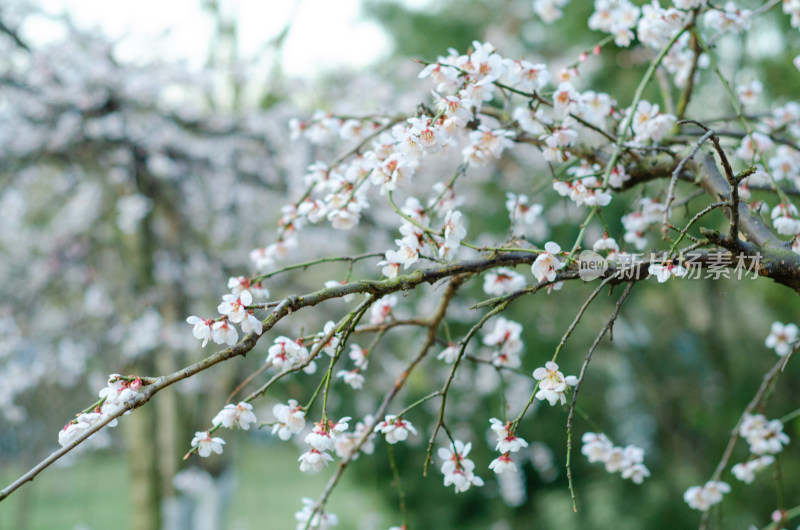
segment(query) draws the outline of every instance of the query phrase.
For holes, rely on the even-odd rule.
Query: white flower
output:
[[[197,447],[198,454],[202,457],[207,457],[213,452],[220,455],[223,451],[223,446],[226,442],[222,439],[217,437],[212,438],[207,430],[203,432],[196,432],[191,444],[192,447]]]
[[[459,347],[454,343],[449,343],[449,345],[437,355],[437,359],[442,360],[448,364],[452,364],[457,359],[459,352]]]
[[[212,327],[212,339],[215,343],[220,344],[226,343],[230,346],[234,345],[238,340],[238,333],[234,327],[230,326],[227,320],[222,320],[214,323]]]
[[[313,448],[303,454],[297,459],[300,463],[300,468],[301,472],[310,472],[315,473],[320,471],[331,461],[333,461],[333,457],[325,451],[321,451],[315,448]]]
[[[517,466],[513,459],[508,455],[510,454],[506,453],[501,455],[491,462],[488,467],[492,470],[497,474],[500,474],[506,472],[517,472],[518,470]]]
[[[743,420],[740,429],[740,433],[747,441],[750,446],[750,451],[755,454],[776,453],[782,451],[783,446],[789,443],[789,438],[783,431],[783,423],[779,420],[769,420],[764,416],[760,414],[752,415],[748,413]]]
[[[552,241],[545,244],[545,251],[538,255],[531,268],[532,273],[539,283],[546,280],[552,283],[556,278],[558,269],[562,268],[565,264],[555,255],[561,252],[560,246]]]
[[[295,513],[295,517],[298,522],[295,530],[304,530],[308,529],[321,530],[327,530],[338,525],[338,517],[334,514],[321,511],[315,511],[315,501],[309,498],[302,498],[303,509]]]
[[[492,130],[481,124],[476,131],[472,131],[469,135],[470,144],[461,151],[465,162],[472,166],[480,166],[485,165],[493,159],[500,158],[504,149],[512,147],[514,143],[510,140],[515,136],[513,132],[500,129]]]
[[[305,438],[305,442],[309,444],[314,448],[320,451],[329,451],[334,449],[334,443],[336,438],[347,430],[350,417],[344,417],[335,423],[330,420],[323,421],[315,423],[313,429]]]
[[[229,294],[223,295],[223,301],[217,308],[220,314],[227,316],[228,320],[234,323],[238,323],[245,319],[247,312],[245,306],[252,304],[252,296],[249,290],[242,290],[238,297],[235,295]]]
[[[800,234],[800,221],[794,217],[798,215],[798,209],[791,203],[787,204],[782,203],[773,208],[771,215],[776,230],[779,234],[786,235],[795,235]]]
[[[444,244],[440,247],[439,252],[440,257],[446,257],[450,251],[456,250],[460,246],[462,241],[466,234],[466,229],[463,224],[461,211],[449,210],[446,215],[443,229],[444,233]]]
[[[516,452],[528,446],[528,444],[525,440],[514,435],[510,429],[512,424],[511,422],[503,422],[496,418],[491,418],[490,421],[492,430],[497,437],[497,444],[495,450],[503,453]]]
[[[754,80],[749,83],[737,86],[736,90],[740,100],[745,105],[754,105],[763,91],[763,86],[761,82],[757,80]]]
[[[279,438],[285,441],[289,439],[292,435],[301,432],[305,426],[305,413],[295,400],[289,400],[288,405],[284,404],[276,404],[273,408],[273,414],[278,421],[273,426],[272,434],[278,434]]]
[[[471,486],[483,486],[484,481],[473,473],[475,465],[470,459],[466,458],[471,449],[471,443],[465,444],[459,440],[455,440],[455,450],[451,444],[446,447],[439,448],[438,453],[439,458],[443,460],[441,471],[444,476],[444,486],[454,485],[456,493],[467,491]]]
[[[498,296],[515,292],[525,287],[526,282],[524,276],[508,268],[498,268],[487,273],[484,277],[483,289],[486,294]]]
[[[520,338],[522,330],[521,324],[499,317],[496,321],[495,325],[491,332],[484,336],[483,343],[488,346],[494,346],[496,349],[494,353],[492,362],[496,366],[505,366],[513,368],[519,367],[521,363],[519,355],[523,348],[523,343]]]
[[[351,344],[351,349],[349,353],[349,357],[353,362],[356,367],[362,370],[366,369],[368,365],[368,357],[369,351],[366,349],[361,347],[357,344]]]
[[[193,326],[193,330],[192,330],[194,337],[202,341],[201,347],[205,347],[211,338],[213,322],[212,320],[203,319],[194,315],[187,318],[186,322]]]
[[[58,438],[59,444],[63,447],[70,445],[92,428],[96,424],[103,419],[103,415],[99,413],[82,413],[77,416],[76,420],[66,424],[63,429],[59,432]]]
[[[345,384],[356,390],[362,389],[365,381],[364,376],[360,372],[358,368],[353,370],[339,370],[335,376],[344,380]]]
[[[582,437],[583,446],[581,452],[586,456],[590,463],[597,462],[605,463],[609,458],[613,445],[606,435],[601,433],[586,432]]]
[[[766,347],[773,349],[780,356],[784,356],[790,352],[793,344],[798,338],[798,327],[792,323],[784,325],[779,322],[774,322],[771,326],[771,331],[765,341]]]
[[[772,149],[775,144],[769,137],[762,133],[757,132],[753,132],[752,135],[748,135],[743,138],[739,148],[736,151],[736,155],[745,162],[749,162],[756,157],[756,153],[763,154]]]
[[[577,106],[580,99],[580,95],[569,82],[563,82],[559,84],[558,88],[553,95],[553,110],[556,116],[560,118],[564,118],[570,113],[577,109]]]
[[[648,273],[656,277],[659,283],[664,283],[672,277],[683,277],[687,274],[687,270],[682,266],[674,263],[662,264],[654,264],[649,265]]]
[[[253,315],[253,310],[247,310],[245,318],[240,324],[241,328],[244,333],[254,333],[258,335],[261,335],[263,328],[262,322],[258,318]]]
[[[737,479],[748,484],[752,483],[755,479],[755,474],[773,463],[775,459],[772,455],[765,455],[746,462],[737,464],[732,467],[731,471]]]
[[[650,139],[656,142],[660,142],[668,131],[672,128],[677,119],[674,115],[660,113],[658,105],[643,100],[639,102],[633,117],[632,126],[635,136],[633,141],[636,143],[643,143]]]
[[[650,472],[647,467],[640,463],[637,463],[623,469],[621,473],[622,478],[630,480],[637,484],[642,484],[645,478],[650,476]]]
[[[593,251],[597,252],[606,251],[610,251],[610,253],[615,253],[619,252],[619,246],[613,238],[608,237],[608,235],[604,235],[604,236],[596,241],[593,246]]]
[[[684,500],[691,508],[703,511],[707,511],[712,506],[721,502],[724,494],[730,492],[730,487],[727,483],[719,481],[710,481],[702,486],[695,486],[688,488],[684,494]]]
[[[568,386],[575,386],[577,383],[577,378],[573,376],[564,377],[563,373],[558,370],[558,365],[551,361],[546,363],[545,367],[540,367],[533,371],[533,376],[536,380],[540,381],[538,390],[535,397],[540,400],[547,400],[553,407],[559,400],[562,405],[566,403],[566,399],[565,392]]]
[[[386,441],[390,444],[396,444],[397,442],[404,441],[408,438],[409,433],[417,434],[416,430],[410,422],[401,418],[398,418],[394,415],[386,415],[384,420],[375,426],[374,432],[379,432],[385,435]]]
[[[226,405],[212,420],[212,425],[220,425],[226,428],[231,428],[237,426],[245,430],[249,430],[251,424],[256,423],[257,419],[253,411],[253,407],[249,403],[241,402],[236,405],[230,404]]]
[[[388,296],[377,301],[372,307],[370,311],[370,324],[384,324],[392,313],[392,308],[397,304],[397,297],[393,295],[392,296]]]
[[[284,336],[279,336],[274,340],[274,344],[269,348],[266,362],[278,367],[282,369],[286,369],[296,365],[301,364],[307,361],[310,354],[306,348],[302,345],[302,340],[293,340]]]

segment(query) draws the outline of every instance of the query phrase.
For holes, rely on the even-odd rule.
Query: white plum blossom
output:
[[[763,86],[761,82],[757,80],[754,80],[749,83],[740,85],[736,87],[737,94],[741,102],[745,105],[754,105],[763,91]]]
[[[677,120],[675,116],[668,114],[659,113],[659,106],[643,100],[639,102],[633,117],[632,126],[635,136],[633,141],[640,144],[650,140],[657,143],[661,141],[666,134],[673,126]]]
[[[582,438],[583,446],[581,451],[587,458],[590,463],[599,462],[605,463],[609,458],[613,445],[606,435],[602,433],[585,432]]]
[[[511,368],[518,368],[521,364],[521,360],[519,355],[523,348],[523,343],[520,338],[522,330],[521,324],[508,320],[503,317],[498,317],[492,330],[483,337],[483,344],[494,347],[492,364],[496,366],[503,366]],[[452,355],[458,355],[457,352]]]
[[[595,10],[588,22],[589,29],[598,30],[611,34],[615,36],[615,42],[618,46],[625,47],[629,46],[634,36],[632,30],[636,25],[639,17],[640,9],[627,0],[595,0]]]
[[[287,369],[297,365],[305,363],[309,361],[310,354],[303,344],[302,339],[293,340],[284,336],[279,336],[274,340],[274,344],[269,348],[266,362],[271,364],[281,369]],[[307,373],[314,373],[316,367],[314,362],[308,364],[304,370]]]
[[[555,281],[557,274],[557,270],[561,269],[565,263],[560,260],[557,256],[561,251],[561,247],[557,244],[553,242],[546,242],[544,251],[538,255],[531,268],[532,274],[540,283],[546,280],[550,282]]]
[[[757,132],[753,132],[752,135],[745,136],[736,152],[736,156],[748,163],[755,158],[757,154],[763,155],[767,152],[774,148],[775,144],[773,140],[763,133]]]
[[[592,249],[596,252],[607,251],[611,254],[618,253],[620,249],[615,239],[611,238],[605,233],[604,236],[596,241],[593,245]]]
[[[734,33],[739,33],[748,29],[750,25],[752,11],[748,9],[743,9],[737,6],[732,0],[725,4],[723,9],[711,9],[707,11],[704,20],[706,26],[718,32],[730,31]]]
[[[507,69],[508,83],[521,91],[530,92],[538,91],[545,87],[550,81],[550,75],[545,64],[533,64],[525,60],[512,60],[506,59],[505,62]]]
[[[656,278],[659,283],[663,283],[674,277],[684,277],[687,273],[686,268],[679,264],[668,262],[670,263],[663,264],[653,263],[648,268],[648,273]]]
[[[253,310],[246,310],[245,317],[240,324],[243,333],[254,333],[260,336],[263,331],[263,325],[261,321],[254,315]]]
[[[87,432],[99,422],[103,419],[103,415],[95,412],[89,413],[82,413],[78,415],[76,419],[66,424],[63,429],[59,431],[58,438],[59,443],[62,447],[66,447],[70,445]]]
[[[551,23],[561,18],[563,14],[562,8],[568,4],[569,0],[533,0],[533,8],[536,14],[546,23]]]
[[[356,367],[362,370],[366,370],[368,365],[368,360],[369,350],[361,347],[357,344],[351,344],[350,347],[349,357]]]
[[[209,457],[212,453],[221,454],[223,451],[224,440],[218,437],[212,438],[208,430],[201,432],[196,432],[191,444],[192,447],[197,447],[197,453],[202,457]]]
[[[247,315],[247,311],[245,307],[252,304],[252,296],[249,290],[242,290],[238,296],[231,294],[227,294],[223,296],[223,302],[219,304],[217,309],[219,313],[226,316],[230,322],[239,323],[243,321]]]
[[[777,232],[782,235],[789,235],[794,236],[800,234],[800,220],[797,219],[798,211],[796,207],[790,203],[782,203],[773,208],[771,215],[773,224]]]
[[[383,324],[389,319],[392,314],[392,310],[397,303],[397,297],[393,295],[382,298],[374,303],[371,308],[370,313],[370,324]]]
[[[441,360],[448,364],[452,364],[457,359],[459,352],[459,348],[457,344],[453,343],[449,343],[447,347],[438,354],[437,359]]]
[[[489,469],[493,470],[496,474],[500,474],[508,472],[516,473],[518,469],[517,465],[508,453],[504,453],[492,461],[489,465]]]
[[[564,376],[555,362],[549,361],[544,367],[540,367],[534,370],[533,376],[539,383],[539,388],[535,395],[536,399],[542,400],[546,400],[553,406],[560,401],[562,405],[566,403],[566,398],[565,393],[568,386],[574,386],[578,383],[576,376]]]
[[[251,424],[257,423],[257,419],[253,411],[253,406],[246,402],[241,402],[236,405],[228,404],[211,420],[213,425],[220,425],[225,428],[232,428],[236,426],[244,430],[249,430]]]
[[[398,442],[405,441],[408,437],[409,433],[417,434],[416,428],[410,422],[394,415],[386,415],[383,421],[377,424],[374,428],[374,432],[384,434],[386,441],[390,444],[395,444]]]
[[[374,452],[374,435],[371,429],[373,422],[373,417],[367,414],[362,421],[357,422],[352,433],[345,432],[340,434],[336,439],[334,443],[336,455],[342,459],[357,459],[361,453],[370,454]],[[366,437],[358,452],[354,453],[357,444],[365,435]]]
[[[227,344],[232,347],[238,340],[238,331],[232,326],[231,326],[227,320],[221,320],[215,322],[212,327],[212,332],[211,337],[214,342],[218,344]]]
[[[775,459],[773,455],[764,455],[748,461],[734,465],[731,469],[732,474],[739,480],[747,484],[754,482],[756,474],[772,464]]]
[[[318,473],[332,461],[335,459],[326,451],[317,449],[312,447],[310,450],[302,454],[298,459],[300,463],[300,471],[305,472]]]
[[[444,243],[439,249],[439,257],[452,257],[452,252],[459,248],[463,239],[466,235],[466,229],[463,221],[461,212],[452,210],[447,212],[445,219],[443,230],[444,236]]]
[[[691,508],[702,511],[706,511],[713,506],[721,502],[723,498],[723,495],[730,492],[730,485],[725,482],[719,481],[710,481],[702,486],[693,486],[687,489],[684,495],[684,500]]]
[[[785,325],[776,321],[771,326],[770,333],[765,341],[765,346],[775,350],[776,354],[780,356],[785,356],[791,351],[792,345],[798,340],[798,328],[795,324],[791,323]]]
[[[272,434],[278,434],[279,438],[285,441],[290,439],[292,435],[300,433],[305,427],[305,413],[296,400],[289,400],[287,404],[276,404],[273,408],[273,414],[278,422],[273,424]]]
[[[334,514],[315,509],[316,502],[312,499],[308,498],[302,498],[303,508],[299,511],[295,513],[295,518],[298,522],[295,530],[327,530],[338,525],[338,517]]]
[[[789,437],[783,431],[783,424],[779,419],[769,420],[764,416],[760,414],[747,414],[744,418],[740,427],[740,433],[745,439],[749,445],[751,453],[758,455],[765,454],[775,454],[781,452],[784,446],[790,442]]]
[[[215,321],[211,320],[205,319],[192,315],[186,319],[186,322],[193,326],[192,332],[195,338],[202,340],[201,347],[205,347],[211,338],[212,336],[212,327]]]
[[[497,444],[495,449],[501,453],[516,452],[523,448],[528,447],[528,443],[523,439],[515,435],[511,430],[512,422],[503,422],[496,418],[491,418],[490,421],[492,430],[497,437]]]
[[[330,338],[322,345],[320,351],[332,357],[335,355],[340,343],[340,338],[338,334],[334,332],[336,325],[333,321],[328,321],[323,327],[322,331],[318,333],[314,343],[317,344],[330,334]]]
[[[315,449],[322,451],[329,451],[334,449],[334,443],[336,438],[347,430],[350,417],[344,417],[334,423],[332,420],[325,420],[315,423],[311,432],[306,435],[305,442],[309,444]]]
[[[342,379],[347,385],[356,390],[362,389],[365,381],[365,377],[361,374],[359,369],[355,369],[353,370],[340,370],[336,373],[336,377]]]
[[[654,48],[662,48],[684,25],[687,18],[687,13],[674,8],[661,8],[658,1],[654,0],[651,4],[645,4],[641,10],[641,16],[638,22],[636,34],[640,41],[647,46]]]
[[[526,284],[524,276],[508,268],[497,268],[487,273],[484,277],[483,289],[486,294],[490,295],[499,296],[517,291],[525,287]]]
[[[441,470],[444,476],[444,486],[454,485],[456,493],[467,491],[471,486],[482,487],[484,483],[482,479],[474,474],[475,463],[467,457],[471,449],[471,443],[465,444],[459,440],[454,440],[454,446],[450,445],[440,448],[437,453],[439,457],[443,462]]]
[[[504,150],[513,146],[512,138],[515,136],[513,132],[501,129],[491,129],[482,125],[477,130],[469,133],[470,144],[461,151],[465,162],[472,166],[481,166],[485,165],[493,159],[499,158]]]
[[[99,397],[103,399],[103,412],[110,411],[112,407],[123,407],[131,405],[137,400],[142,384],[142,379],[136,378],[130,381],[122,377],[118,374],[112,374],[108,376],[107,386],[102,388],[98,393]]]
[[[580,95],[569,82],[563,82],[559,84],[558,88],[553,95],[553,109],[556,116],[560,118],[565,118],[572,112],[578,110],[578,105],[580,101]]]

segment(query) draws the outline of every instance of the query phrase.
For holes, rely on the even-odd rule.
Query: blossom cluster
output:
[[[454,440],[450,446],[438,448],[438,456],[443,462],[441,467],[441,471],[444,476],[444,486],[453,485],[456,493],[465,492],[472,486],[480,487],[484,485],[483,479],[474,474],[475,463],[466,457],[471,450],[471,443],[464,444],[461,440]]]
[[[58,438],[59,443],[63,448],[70,445],[98,424],[105,421],[110,417],[116,417],[124,410],[136,405],[143,384],[141,378],[125,378],[118,374],[111,374],[108,378],[107,386],[99,390],[100,404],[89,411],[85,411],[77,415],[75,419],[67,423],[59,433]],[[112,428],[118,424],[117,419],[115,418],[106,424]]]
[[[496,474],[500,474],[508,472],[518,472],[518,467],[510,455],[519,451],[520,449],[528,447],[527,441],[515,435],[513,431],[513,426],[512,422],[503,422],[495,417],[490,420],[492,430],[497,437],[497,446],[494,448],[502,454],[488,465]]]
[[[604,433],[585,432],[582,438],[583,446],[581,451],[591,463],[598,462],[603,463],[607,472],[612,473],[619,472],[624,479],[629,479],[637,484],[643,483],[644,479],[650,476],[650,472],[644,464],[644,452],[641,448],[631,445],[623,447],[619,446],[614,446]]]

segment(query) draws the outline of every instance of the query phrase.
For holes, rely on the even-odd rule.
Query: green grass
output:
[[[0,504],[0,530],[91,530],[114,528],[125,529],[130,510],[127,482],[129,470],[123,454],[104,451],[79,455],[73,465],[66,467],[53,467],[46,470],[32,483],[26,485]],[[297,461],[299,450],[292,444],[284,443],[258,444],[243,440],[232,453],[236,470],[237,488],[226,516],[226,530],[251,530],[267,528],[293,529],[296,524],[294,513],[301,509],[301,497],[317,498],[335,469],[334,463],[317,476],[300,473]],[[358,528],[371,512],[382,513],[382,527],[400,523],[393,508],[385,506],[372,480],[362,474],[357,478],[347,472],[329,500],[328,510],[339,515],[339,528]],[[21,467],[7,466],[0,470],[0,477],[4,487],[22,471]],[[355,466],[372,466],[370,459],[355,461]]]

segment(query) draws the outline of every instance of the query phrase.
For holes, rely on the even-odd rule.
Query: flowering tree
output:
[[[790,197],[798,195],[800,105],[777,101],[758,113],[764,87],[756,80],[738,81],[724,72],[723,44],[775,12],[776,0],[750,9],[695,0],[637,6],[626,0],[597,0],[588,24],[602,39],[582,53],[548,64],[513,57],[480,40],[419,65],[416,104],[390,106],[392,112],[352,111],[352,103],[286,121],[295,147],[288,147],[269,124],[286,118],[281,108],[243,122],[187,117],[163,106],[163,93],[142,101],[154,71],[93,92],[96,80],[111,83],[121,71],[102,47],[95,64],[108,67],[84,86],[86,73],[68,60],[79,55],[30,54],[27,79],[9,66],[6,84],[21,131],[3,140],[19,184],[1,197],[20,226],[26,221],[17,194],[34,191],[45,160],[81,168],[80,187],[97,171],[103,184],[125,187],[135,182],[138,192],[117,203],[119,231],[133,233],[162,196],[175,193],[161,221],[140,239],[163,243],[164,262],[146,264],[196,295],[159,313],[186,310],[183,332],[162,332],[161,320],[145,321],[146,307],[171,297],[152,292],[115,341],[133,357],[157,349],[175,333],[194,334],[196,351],[214,344],[223,349],[171,370],[156,362],[111,374],[97,397],[58,432],[59,449],[0,492],[0,501],[106,427],[130,421],[160,399],[155,394],[183,380],[204,377],[247,357],[249,372],[196,428],[184,459],[216,458],[225,451],[224,430],[270,427],[275,438],[299,442],[299,472],[330,472],[326,489],[303,500],[297,528],[329,528],[338,522],[327,501],[354,461],[375,458],[383,441],[399,499],[400,529],[424,518],[406,498],[406,466],[427,477],[435,473],[458,494],[494,489],[511,507],[525,503],[523,465],[532,467],[544,482],[555,480],[552,448],[535,439],[542,425],[563,447],[567,512],[582,507],[576,453],[642,489],[669,465],[652,466],[645,448],[615,434],[604,413],[581,399],[595,384],[626,392],[635,386],[628,364],[608,369],[607,382],[593,380],[594,357],[614,339],[621,349],[636,350],[635,333],[618,330],[637,291],[658,292],[719,281],[750,294],[749,277],[763,290],[800,291],[800,219]],[[742,512],[776,529],[800,514],[787,490],[780,459],[789,440],[783,424],[798,415],[789,395],[792,356],[800,346],[796,325],[774,322],[763,346],[778,355],[764,363],[764,352],[741,372],[744,408],[701,434],[721,446],[713,463],[684,455],[704,479],[671,487],[682,492],[687,519],[695,508],[703,528],[722,510],[724,496],[757,480],[756,473],[772,468],[777,497],[766,513]],[[250,252],[250,271],[237,270],[219,287],[189,275],[188,259],[169,260],[169,252],[190,253],[196,237],[199,259],[224,261],[233,250],[220,245],[220,255],[208,256],[207,237],[226,241],[231,230],[263,239],[263,211],[276,211],[272,188],[285,186],[290,198],[277,211],[277,232]],[[632,94],[593,91],[588,72],[619,52],[629,47],[647,62],[630,66],[638,80]],[[559,20],[565,0],[535,0],[533,10],[545,23]],[[594,326],[592,339],[576,348],[570,339],[581,324]],[[549,331],[539,320],[569,311],[563,331]],[[800,25],[800,5],[781,3],[793,25]],[[200,305],[209,289],[219,295],[215,312]],[[701,391],[685,390],[676,395],[686,401],[704,400]],[[638,371],[658,386],[657,364]],[[129,176],[110,177],[109,165],[131,168]],[[93,217],[74,230],[93,235]],[[395,455],[395,447],[417,443],[418,450]],[[671,374],[693,389],[693,375]],[[290,171],[310,152],[304,173]],[[31,263],[42,247],[27,244]],[[49,231],[63,221],[44,216]],[[112,294],[98,293],[98,311]],[[102,154],[98,169],[85,162]],[[661,316],[680,307],[664,304]]]

